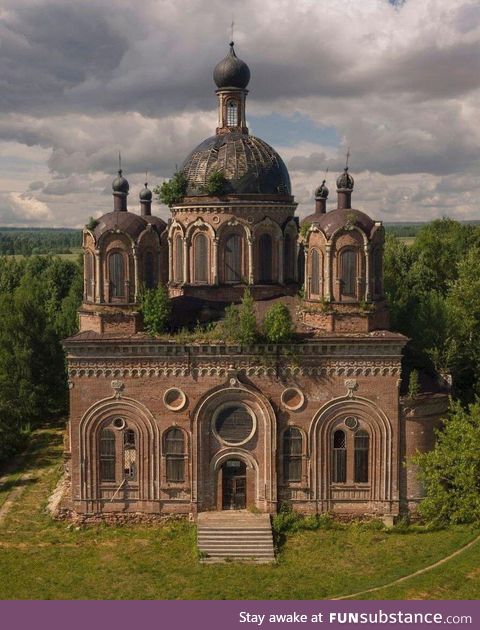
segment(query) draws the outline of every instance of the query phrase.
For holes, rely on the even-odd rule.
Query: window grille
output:
[[[247,409],[241,406],[229,406],[219,411],[215,424],[216,431],[220,438],[231,444],[241,443],[245,441],[253,431],[253,418]]]
[[[313,249],[311,253],[311,293],[315,295],[320,295],[320,255],[317,249]]]
[[[382,271],[383,273],[382,264],[382,251],[378,246],[373,253],[373,263],[374,285],[374,293],[378,296],[382,294]]]
[[[237,234],[232,234],[226,239],[224,252],[225,266],[225,282],[237,283],[242,281],[242,248],[243,240],[241,236]]]
[[[115,435],[110,429],[102,429],[100,436],[100,480],[106,482],[115,481]]]
[[[155,283],[154,260],[153,253],[149,251],[145,252],[144,267],[144,271],[145,285],[147,289],[151,289],[155,287]]]
[[[293,482],[297,481],[301,481],[302,475],[302,434],[298,428],[289,428],[284,432],[283,439],[283,468],[284,480]]]
[[[178,234],[175,238],[175,265],[174,276],[176,282],[180,283],[184,282],[184,273],[183,264],[184,266],[183,257],[183,238]]]
[[[268,234],[262,234],[259,240],[259,278],[261,283],[271,283],[273,278],[272,277],[272,237]]]
[[[206,235],[199,233],[194,240],[194,277],[196,282],[208,282],[208,241]]]
[[[356,278],[357,274],[356,263],[356,252],[350,249],[342,251],[340,258],[341,277],[342,285],[342,294],[351,297],[355,297],[356,293]]]
[[[367,483],[369,479],[368,469],[369,455],[369,434],[365,431],[359,431],[355,434],[354,441],[354,482]]]
[[[87,299],[94,299],[94,258],[92,252],[86,252],[85,259],[85,269],[86,291],[86,295]]]
[[[168,430],[165,436],[166,477],[168,482],[183,482],[185,478],[185,440],[183,432],[177,428],[173,428]]]
[[[123,446],[124,468],[124,479],[133,481],[137,481],[137,462],[136,439],[135,432],[131,429],[126,429],[123,434]]]
[[[117,252],[118,253],[112,253],[109,258],[109,276],[110,296],[120,298],[125,296],[125,279],[124,258],[122,254]]]
[[[227,105],[227,126],[238,126],[238,105],[234,100],[230,100]]]
[[[347,474],[347,459],[346,438],[345,433],[341,430],[334,431],[333,440],[332,476],[333,483],[345,483]]]

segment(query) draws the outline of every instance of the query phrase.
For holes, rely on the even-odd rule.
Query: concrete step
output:
[[[254,515],[247,512],[239,512],[230,513],[226,512],[214,513],[199,513],[197,524],[198,528],[197,535],[197,542],[199,550],[203,556],[200,560],[204,563],[225,562],[232,560],[259,563],[273,562],[275,560],[270,517],[264,514]]]

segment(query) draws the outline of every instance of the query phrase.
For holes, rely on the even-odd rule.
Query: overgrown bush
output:
[[[171,310],[171,301],[169,297],[167,288],[161,284],[159,287],[144,291],[141,297],[140,310],[142,314],[145,330],[152,335],[156,335],[165,332],[169,325]]]
[[[420,389],[419,382],[419,375],[418,370],[412,370],[409,376],[408,392],[407,394],[409,398],[413,398],[418,395]]]
[[[232,304],[225,309],[225,316],[222,326],[226,340],[243,345],[250,345],[258,341],[259,336],[255,312],[255,304],[248,287],[245,291],[240,305],[236,305]]]
[[[452,402],[449,418],[445,422],[443,430],[437,431],[437,442],[435,448],[431,451],[412,458],[414,463],[418,465],[420,479],[424,485],[426,495],[419,507],[419,513],[427,522],[437,525],[480,522],[480,401],[469,406],[466,411],[459,402]]]
[[[181,202],[187,191],[188,181],[185,175],[182,171],[177,171],[171,179],[162,183],[161,186],[155,187],[153,192],[157,195],[160,202],[170,207],[175,204]]]
[[[263,321],[262,328],[266,339],[271,343],[285,343],[292,339],[293,331],[293,325],[290,312],[286,305],[278,303],[272,306],[266,313]]]
[[[214,171],[207,177],[206,184],[201,187],[201,192],[210,196],[220,195],[224,190],[225,185],[227,181],[222,172],[218,171]]]

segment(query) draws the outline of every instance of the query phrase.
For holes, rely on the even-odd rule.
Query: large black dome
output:
[[[283,161],[276,151],[264,141],[246,133],[230,132],[232,133],[219,134],[206,139],[192,151],[181,167],[188,181],[187,195],[197,195],[202,193],[202,188],[207,182],[208,177],[212,172],[220,171],[228,181],[223,192],[227,194],[250,194],[291,196],[291,187],[288,171]]]

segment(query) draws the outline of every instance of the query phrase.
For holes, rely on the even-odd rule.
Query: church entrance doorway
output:
[[[222,510],[238,510],[245,509],[247,502],[247,488],[246,465],[243,461],[236,459],[228,459],[222,466]]]

